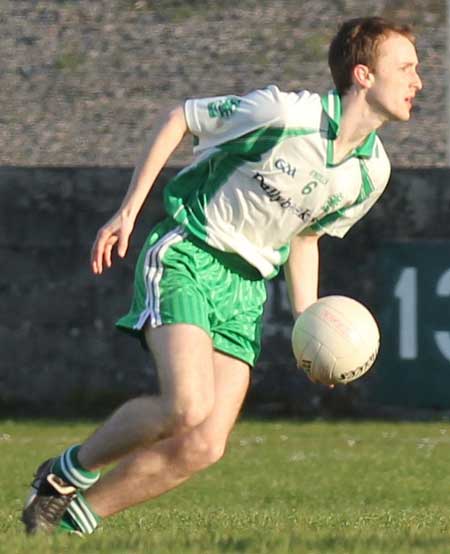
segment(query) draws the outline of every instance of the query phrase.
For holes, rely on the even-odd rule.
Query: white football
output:
[[[343,383],[348,383],[364,375],[372,366],[378,354],[380,339],[378,325],[369,310],[359,302],[349,297],[336,295],[324,297],[308,307],[297,319],[292,330],[292,346],[295,358],[299,367],[303,368],[313,381],[328,385]]]

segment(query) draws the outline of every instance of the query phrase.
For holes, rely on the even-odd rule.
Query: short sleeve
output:
[[[325,234],[339,238],[343,238],[354,225],[367,214],[379,198],[381,196],[381,192],[373,192],[367,200],[357,205],[348,208],[344,208],[328,215],[312,224],[306,231],[312,234]]]
[[[272,85],[264,89],[256,90],[244,96],[231,95],[197,99],[188,99],[185,103],[185,114],[188,127],[191,132],[196,138],[194,152],[198,152],[221,144],[244,135],[262,127],[272,126],[277,127],[284,127],[290,108],[297,100],[298,94],[280,92],[277,86]]]

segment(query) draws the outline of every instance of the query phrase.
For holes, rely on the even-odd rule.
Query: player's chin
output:
[[[411,115],[409,111],[408,109],[408,111],[392,113],[390,119],[390,121],[397,122],[406,122],[410,120]]]
[[[398,121],[409,121],[411,117],[411,111],[408,107],[407,109],[403,110],[397,114],[397,117]]]

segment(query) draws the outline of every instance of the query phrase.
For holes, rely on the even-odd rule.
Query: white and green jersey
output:
[[[298,93],[283,93],[274,85],[242,97],[230,96],[187,100],[185,106],[187,124],[194,137],[195,161],[183,170],[165,187],[165,204],[167,212],[190,232],[216,249],[236,253],[258,269],[263,277],[272,277],[287,259],[290,240],[296,234],[326,234],[342,237],[372,206],[384,190],[390,174],[390,165],[381,141],[374,132],[342,162],[335,164],[333,160],[333,141],[338,136],[341,114],[341,99],[334,90],[322,97],[305,91]]]

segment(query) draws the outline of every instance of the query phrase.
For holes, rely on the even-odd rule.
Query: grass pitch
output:
[[[41,460],[56,453],[69,444],[83,440],[96,426],[91,423],[17,422],[0,420],[0,554],[102,553],[107,554],[197,554],[235,553],[274,554],[446,554],[450,553],[450,429],[448,423],[314,422],[277,421],[273,422],[244,421],[238,424],[232,436],[227,455],[220,463],[194,478],[184,486],[152,502],[105,521],[101,531],[86,539],[64,536],[28,538],[23,535],[19,517],[32,472]]]

